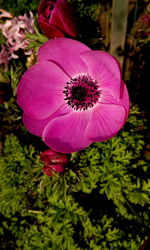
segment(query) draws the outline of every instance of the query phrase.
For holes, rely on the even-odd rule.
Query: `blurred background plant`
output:
[[[26,36],[29,48],[34,50],[31,56],[27,55],[21,49],[16,52],[18,57],[9,59],[5,72],[5,65],[1,62],[0,75],[0,116],[1,127],[0,135],[1,139],[0,148],[1,152],[0,173],[0,249],[60,249],[64,250],[83,249],[103,250],[126,249],[137,250],[150,233],[149,221],[150,209],[150,165],[149,98],[148,84],[150,63],[149,58],[150,50],[149,31],[150,25],[149,20],[150,13],[149,0],[129,0],[126,33],[124,49],[118,50],[118,58],[123,57],[122,71],[130,94],[131,102],[131,111],[129,120],[117,136],[108,141],[92,144],[89,148],[69,156],[69,161],[65,167],[65,171],[60,173],[56,172],[50,177],[41,172],[44,165],[40,158],[41,153],[47,149],[40,139],[28,133],[23,126],[21,119],[22,112],[16,103],[16,89],[21,76],[26,69],[36,62],[36,52],[40,45],[47,40],[38,27],[36,21],[36,17],[39,1],[20,0],[16,2],[0,0],[0,5],[2,9],[10,13],[15,19],[20,15],[29,17],[29,12],[32,11],[34,19],[34,33],[27,30]],[[109,0],[94,0],[90,1],[82,0],[69,0],[76,10],[78,33],[78,39],[85,43],[92,48],[110,51],[112,39],[111,32],[111,26],[114,2]],[[6,44],[7,39],[3,35],[1,30],[0,36],[1,52]],[[1,18],[0,25],[4,24],[7,18]]]

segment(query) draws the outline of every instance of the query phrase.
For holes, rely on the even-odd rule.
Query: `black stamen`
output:
[[[79,75],[79,76],[75,78],[71,78],[70,82],[67,82],[65,88],[64,86],[65,90],[63,92],[65,96],[64,100],[66,100],[68,105],[75,110],[80,110],[80,111],[84,110],[84,111],[88,109],[88,108],[92,108],[97,102],[99,98],[101,93],[99,89],[98,90],[99,87],[96,81],[91,78],[90,76],[86,75]]]

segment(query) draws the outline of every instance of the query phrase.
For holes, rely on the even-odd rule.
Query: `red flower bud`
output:
[[[60,172],[58,173],[64,172],[64,165],[58,164],[54,165],[52,165],[44,166],[42,170],[43,170],[44,173],[48,176],[53,176],[53,172]]]
[[[41,153],[40,158],[42,162],[44,162],[45,165],[42,170],[43,170],[43,171],[46,175],[51,176],[53,175],[53,172],[58,172],[60,173],[64,171],[65,170],[64,165],[68,163],[68,159],[66,155],[62,153],[54,151],[55,150],[49,149]]]
[[[57,37],[63,37],[66,35],[73,36],[71,37],[76,37],[76,29],[75,22],[74,22],[72,10],[67,0],[42,0],[40,3],[38,11],[38,22],[40,27],[43,32],[49,39]]]

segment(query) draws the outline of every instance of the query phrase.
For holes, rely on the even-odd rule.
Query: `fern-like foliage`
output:
[[[0,6],[2,6],[2,8],[9,12],[10,12],[16,16],[20,16],[18,15],[23,14],[26,12],[27,13],[30,11],[32,11],[36,13],[38,4],[39,4],[39,0],[27,0],[21,1],[23,0],[10,1],[0,0]]]
[[[52,177],[44,176],[41,170],[43,165],[40,161],[38,147],[29,144],[25,144],[22,138],[12,134],[8,134],[2,144],[3,147],[0,165],[0,208],[1,220],[0,224],[1,246],[2,249],[49,249],[76,250],[91,249],[95,250],[106,249],[128,249],[137,250],[141,244],[149,229],[149,205],[150,185],[148,177],[148,166],[143,157],[145,123],[138,108],[134,106],[131,111],[130,118],[125,127],[117,136],[108,141],[99,143],[95,143],[88,148],[78,153],[74,153],[71,158],[70,163],[65,172],[60,175],[56,174]]]

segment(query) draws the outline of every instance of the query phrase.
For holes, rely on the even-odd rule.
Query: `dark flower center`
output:
[[[80,102],[86,99],[86,97],[87,91],[85,87],[79,86],[73,86],[72,89],[72,97],[76,100],[80,101]]]
[[[65,89],[63,92],[65,95],[65,100],[66,100],[68,105],[75,110],[87,110],[88,108],[92,108],[97,102],[100,96],[100,90],[97,88],[99,87],[96,80],[93,80],[90,76],[86,75],[79,75],[79,76],[73,79],[66,83]]]

